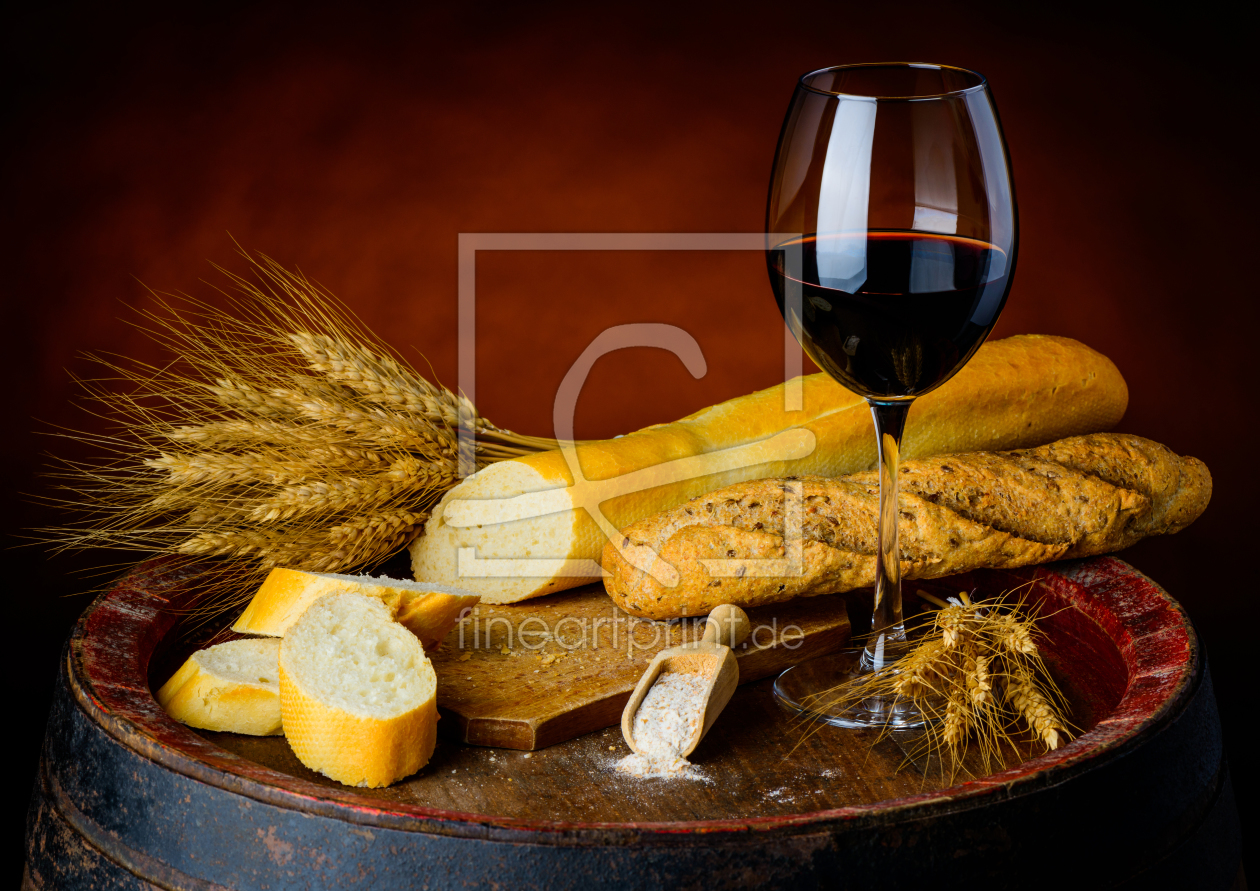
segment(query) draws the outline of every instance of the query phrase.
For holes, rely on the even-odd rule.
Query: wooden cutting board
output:
[[[441,647],[430,655],[438,678],[439,731],[445,736],[470,744],[534,751],[619,722],[623,707],[653,655],[665,648],[701,638],[705,617],[666,623],[636,619],[615,606],[599,583],[515,605],[480,605],[445,638]],[[849,640],[850,630],[844,598],[823,596],[747,610],[754,630],[748,641],[736,649],[741,684],[771,676],[796,663],[839,649]]]

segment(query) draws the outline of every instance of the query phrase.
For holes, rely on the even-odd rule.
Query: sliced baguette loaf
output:
[[[836,476],[866,470],[875,464],[875,444],[870,411],[864,400],[820,373],[800,379],[800,410],[788,410],[785,384],[712,406],[673,423],[653,426],[615,439],[580,445],[575,454],[587,481],[627,477],[628,485],[593,494],[593,486],[576,486],[563,452],[552,451],[496,463],[465,479],[445,495],[410,550],[416,578],[465,586],[490,603],[512,603],[599,579],[597,562],[608,539],[588,511],[596,506],[616,529],[722,487],[751,479],[808,475]],[[913,402],[901,453],[904,458],[977,450],[1001,450],[1034,446],[1072,435],[1109,430],[1123,416],[1127,403],[1127,385],[1112,361],[1077,341],[1059,337],[1027,335],[986,343],[952,380]],[[733,463],[721,451],[761,443],[789,428],[800,428],[817,442],[806,457],[788,461],[757,450]],[[478,506],[475,502],[548,491],[544,515],[532,516],[520,505]],[[671,481],[669,461],[696,458],[684,479]]]
[[[278,675],[279,639],[244,639],[222,643],[194,653],[157,692],[156,699],[172,718],[195,728],[262,736],[282,734],[282,725]]]
[[[376,598],[388,607],[393,618],[413,633],[427,650],[436,647],[457,622],[462,611],[475,605],[480,597],[466,590],[449,586],[378,577],[308,572],[285,568],[274,568],[232,628],[237,633],[283,636],[291,625],[319,598],[329,593],[348,592]]]
[[[286,737],[296,756],[308,767],[344,784],[379,788],[414,773],[426,764],[434,751],[436,736],[436,675],[417,638],[391,619],[390,609],[379,599],[351,593],[333,593],[318,599],[289,627],[280,647],[279,667],[280,699]]]

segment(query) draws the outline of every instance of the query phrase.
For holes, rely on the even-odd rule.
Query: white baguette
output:
[[[350,593],[334,593],[318,599],[288,630],[280,646],[279,669],[280,699],[286,738],[300,761],[308,767],[346,785],[383,787],[420,769],[433,754],[436,738],[436,675],[417,638],[391,619],[389,609],[378,599]]]
[[[194,653],[156,693],[156,699],[172,718],[191,727],[261,736],[282,734],[282,724],[278,674],[279,639],[244,639],[222,643]]]
[[[465,479],[442,499],[410,551],[417,580],[462,585],[492,604],[516,602],[600,579],[597,563],[608,536],[582,503],[597,507],[615,529],[726,485],[758,478],[807,475],[836,476],[868,469],[876,462],[871,415],[865,401],[820,373],[798,380],[802,409],[785,411],[785,384],[712,406],[671,424],[659,425],[610,440],[581,445],[575,454],[587,481],[618,480],[605,486],[575,485],[564,452],[552,451],[497,463]],[[907,458],[943,453],[1030,447],[1074,435],[1107,430],[1119,422],[1127,404],[1127,388],[1118,370],[1107,358],[1072,339],[1025,334],[985,344],[951,381],[915,401],[909,415],[901,454]],[[774,444],[802,445],[817,444],[803,457],[784,459]],[[691,459],[686,478],[677,479],[678,459]],[[729,450],[745,446],[753,451],[732,462]],[[477,505],[543,491],[548,493],[511,502]],[[771,439],[792,427],[795,434]]]
[[[413,633],[427,650],[436,647],[456,624],[462,611],[478,604],[479,596],[461,588],[381,577],[359,576],[309,572],[285,568],[274,568],[231,629],[239,633],[282,637],[310,605],[328,593],[349,592],[377,598],[388,607],[393,618]]]

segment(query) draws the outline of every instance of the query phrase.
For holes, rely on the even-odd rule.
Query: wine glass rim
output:
[[[798,84],[802,89],[821,95],[871,101],[912,101],[933,100],[964,95],[984,90],[987,86],[987,78],[977,71],[957,66],[933,63],[889,62],[872,62],[870,63],[853,63],[824,67],[807,72],[799,77]],[[872,95],[851,93],[821,89],[808,83],[806,79],[828,72],[863,68],[917,68],[955,71],[978,78],[978,83],[964,88],[937,93],[913,95]]]

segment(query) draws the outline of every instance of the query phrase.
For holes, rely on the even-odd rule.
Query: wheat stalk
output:
[[[1049,750],[1057,749],[1059,744],[1059,734],[1065,731],[1062,720],[1053,706],[1041,690],[1031,672],[1024,666],[1016,666],[1008,677],[1006,693],[1007,698],[1025,721],[1035,737],[1040,739]]]
[[[82,383],[94,412],[112,422],[115,432],[101,436],[66,434],[102,447],[104,457],[92,463],[60,462],[61,496],[49,499],[78,511],[80,523],[41,532],[58,547],[119,547],[194,557],[217,557],[239,562],[236,572],[252,576],[278,565],[321,571],[346,571],[370,565],[403,547],[417,534],[437,499],[460,480],[460,444],[471,436],[475,466],[558,447],[557,441],[507,432],[481,417],[466,398],[425,379],[359,322],[327,291],[266,257],[247,255],[252,279],[218,269],[228,278],[218,306],[186,296],[153,294],[157,308],[141,313],[141,328],[172,355],[171,363],[154,367],[116,357],[90,357],[106,374]]]
[[[938,757],[942,772],[952,780],[964,766],[971,745],[975,745],[983,772],[1005,763],[1004,751],[1015,747],[1010,733],[1021,721],[1047,751],[1056,749],[1070,733],[1064,714],[1066,701],[1048,674],[1035,642],[1036,618],[1023,598],[1010,603],[972,601],[965,593],[947,603],[920,591],[920,596],[940,607],[925,625],[908,629],[918,640],[908,651],[873,674],[860,676],[815,697],[809,705],[820,711],[836,712],[877,696],[889,700],[892,708],[899,702],[909,702],[926,718],[921,754]]]

